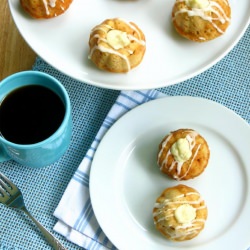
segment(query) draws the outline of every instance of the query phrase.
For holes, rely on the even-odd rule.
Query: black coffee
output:
[[[30,85],[28,86],[21,87],[11,92],[5,97],[0,105],[0,129],[1,135],[7,140],[19,144],[33,144],[42,141],[50,136],[58,129],[62,122],[65,114],[65,106],[59,96],[49,89],[39,85]]]

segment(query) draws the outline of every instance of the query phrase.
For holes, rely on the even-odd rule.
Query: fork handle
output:
[[[55,237],[43,226],[34,218],[26,208],[27,207],[22,207],[22,209],[32,220],[37,226],[40,230],[46,239],[49,244],[56,250],[67,250],[59,241],[56,237]]]

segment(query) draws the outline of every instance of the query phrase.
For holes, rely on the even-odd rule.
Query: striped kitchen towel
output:
[[[54,227],[54,230],[64,236],[70,241],[88,250],[99,249],[103,250],[112,249],[116,249],[114,245],[109,240],[100,227],[96,219],[90,202],[89,185],[89,177],[92,161],[96,150],[102,138],[108,130],[114,123],[118,119],[127,112],[137,106],[151,100],[165,96],[164,94],[155,90],[146,90],[144,91],[122,91],[115,102],[104,121],[92,144],[68,185],[54,214],[58,219],[58,221]]]

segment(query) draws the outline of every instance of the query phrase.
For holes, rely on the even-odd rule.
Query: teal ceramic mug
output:
[[[62,84],[56,79],[48,74],[36,71],[24,71],[11,75],[0,82],[0,163],[11,159],[25,166],[36,168],[47,166],[57,161],[65,152],[68,148],[70,143],[72,131],[72,121],[70,100],[66,90]]]

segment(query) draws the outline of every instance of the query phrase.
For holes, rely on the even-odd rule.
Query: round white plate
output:
[[[90,175],[90,192],[93,208],[97,219],[104,232],[118,249],[123,250],[175,250],[179,249],[206,250],[214,250],[229,249],[246,250],[250,245],[250,218],[249,214],[250,202],[249,184],[250,178],[250,156],[249,152],[250,144],[250,126],[241,118],[230,110],[214,102],[205,99],[190,97],[168,97],[149,102],[138,107],[129,112],[115,123],[103,138],[95,154]],[[152,211],[156,199],[165,188],[176,185],[179,183],[190,186],[198,190],[207,203],[208,209],[208,218],[204,229],[197,237],[192,240],[180,243],[171,242],[162,236],[155,228],[153,221]],[[163,137],[168,133],[179,128],[192,128],[199,132],[207,141],[210,147],[211,155],[207,169],[199,176],[192,180],[179,182],[170,179],[160,171],[156,163],[158,145]]]
[[[101,87],[113,89],[146,89],[162,87],[177,83],[190,78],[202,72],[210,67],[227,54],[238,41],[243,34],[247,27],[249,22],[250,0],[229,0],[232,8],[232,22],[226,33],[222,36],[212,41],[200,44],[189,41],[177,35],[172,26],[171,19],[171,10],[175,0],[138,0],[134,1],[116,0],[74,0],[69,9],[62,15],[52,19],[46,20],[36,20],[29,17],[21,7],[18,0],[8,0],[11,12],[14,20],[21,34],[32,49],[41,57],[51,65],[71,77],[86,83]],[[102,71],[96,68],[88,58],[89,49],[88,44],[89,35],[92,28],[106,19],[116,17],[120,17],[126,20],[135,22],[144,31],[147,42],[147,48],[143,61],[138,67],[126,74],[116,74]]]

